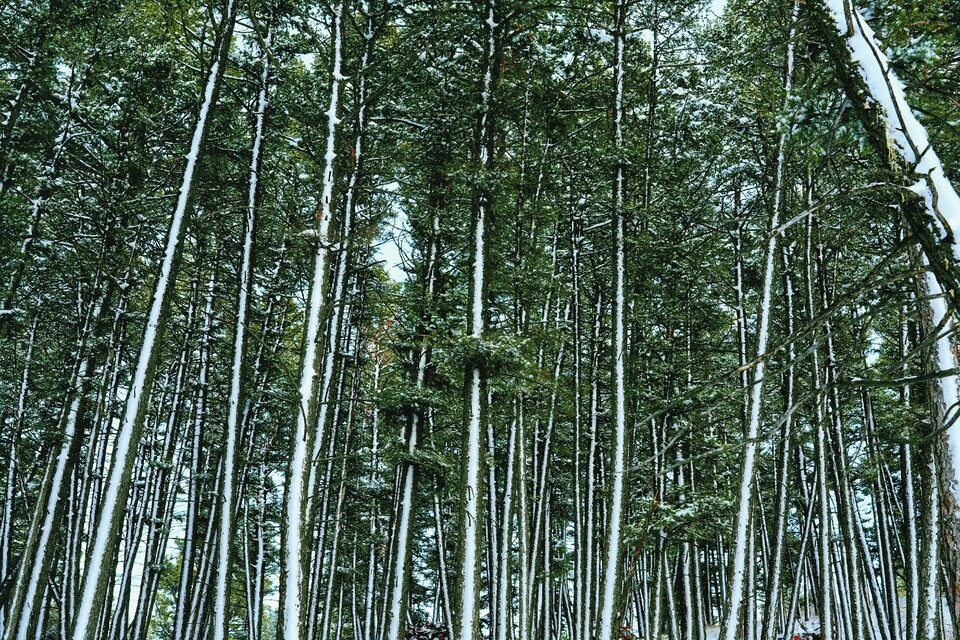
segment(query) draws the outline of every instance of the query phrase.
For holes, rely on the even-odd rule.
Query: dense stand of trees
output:
[[[960,622],[960,402],[953,316],[960,307],[960,201],[954,189],[960,156],[960,8],[956,1],[731,0],[724,5],[668,0],[438,2],[231,0],[207,4],[168,0],[0,0],[0,439],[0,631],[3,640],[173,639],[399,640],[426,623],[448,640],[612,640],[626,638],[765,640],[813,630],[830,640],[941,640]]]

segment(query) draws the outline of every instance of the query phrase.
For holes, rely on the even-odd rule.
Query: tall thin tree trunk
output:
[[[314,468],[314,460],[310,458],[317,440],[324,440],[316,433],[318,409],[318,375],[323,351],[320,343],[321,313],[326,297],[326,288],[328,253],[328,237],[333,213],[334,165],[342,73],[344,0],[340,0],[332,9],[332,58],[327,121],[326,151],[320,202],[317,212],[317,237],[301,349],[301,363],[297,405],[294,414],[295,429],[292,435],[292,449],[285,490],[282,529],[280,600],[277,637],[282,640],[303,640],[306,636],[307,613],[304,609],[309,593],[312,529],[309,487]]]
[[[625,374],[627,346],[624,315],[625,311],[625,170],[623,131],[624,121],[624,90],[627,1],[617,0],[614,10],[614,144],[616,157],[613,180],[613,207],[612,214],[614,263],[613,326],[613,440],[611,455],[612,473],[604,557],[604,570],[598,636],[599,640],[611,640],[619,630],[620,604],[617,600],[620,592],[622,531],[625,478],[627,461],[627,430]]]
[[[217,571],[214,589],[213,626],[213,640],[226,640],[228,633],[231,556],[234,534],[234,506],[236,501],[237,457],[236,451],[240,428],[241,409],[245,398],[243,386],[247,325],[253,276],[253,255],[259,176],[262,154],[269,71],[269,55],[264,51],[261,57],[262,64],[249,172],[247,202],[243,225],[242,252],[234,334],[230,392],[224,438],[221,484],[223,488],[219,503],[219,525],[217,549]],[[270,48],[270,31],[265,35],[265,47]]]
[[[465,371],[463,445],[463,480],[460,499],[460,540],[461,546],[459,562],[460,588],[458,630],[457,637],[461,640],[471,640],[479,634],[480,594],[480,569],[482,540],[483,454],[481,443],[485,412],[486,374],[483,363],[478,360],[466,362]],[[484,16],[485,43],[481,100],[477,133],[477,148],[481,185],[476,189],[470,236],[469,306],[467,332],[471,339],[480,344],[484,338],[486,309],[485,300],[487,288],[487,234],[492,202],[489,172],[493,161],[493,118],[491,104],[498,54],[498,29],[496,0],[487,0]]]
[[[201,156],[222,81],[237,11],[236,0],[228,0],[212,62],[206,81],[203,99],[181,183],[177,205],[170,222],[160,274],[155,286],[133,379],[128,392],[125,411],[113,450],[113,460],[107,484],[107,496],[99,515],[71,635],[74,640],[93,640],[96,629],[95,616],[101,609],[109,583],[113,577],[117,533],[129,495],[130,479],[140,439],[159,352],[158,345],[165,329],[179,264],[189,207],[195,184],[194,175]]]
[[[780,606],[781,592],[781,578],[784,550],[786,543],[787,503],[790,473],[789,464],[791,457],[793,398],[793,370],[794,350],[792,341],[787,348],[787,370],[785,374],[785,413],[780,435],[780,459],[778,467],[779,476],[776,495],[776,519],[774,548],[767,583],[761,638],[769,638],[774,629],[776,612]],[[799,3],[794,1],[791,10],[791,19],[785,60],[783,112],[789,108],[793,78],[794,50]],[[781,132],[778,141],[778,154],[775,172],[774,200],[773,205],[775,211],[781,208],[783,196],[786,132]],[[783,251],[786,335],[793,336],[793,293],[787,252]],[[784,629],[785,635],[790,630]]]

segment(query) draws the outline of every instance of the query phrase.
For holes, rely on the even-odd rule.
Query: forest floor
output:
[[[798,626],[794,632],[803,639],[805,634],[811,634],[818,633],[820,628],[820,621],[818,616],[814,615],[800,618]],[[944,622],[944,640],[953,640],[954,636],[953,628],[949,609],[949,605],[945,597],[942,601],[942,614]],[[706,640],[718,640],[720,635],[720,626],[708,626],[705,634]],[[906,597],[900,597],[900,604],[901,620],[906,619]],[[756,635],[759,638],[759,628]],[[776,640],[782,640],[779,636]]]

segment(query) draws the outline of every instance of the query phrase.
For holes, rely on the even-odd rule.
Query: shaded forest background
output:
[[[448,638],[645,638],[769,640],[805,628],[845,640],[930,640],[951,635],[960,612],[960,542],[943,382],[957,379],[936,355],[952,325],[936,317],[926,269],[943,261],[917,242],[909,170],[891,163],[861,107],[825,3],[733,0],[723,7],[674,0],[427,2],[360,0],[202,4],[178,0],[0,1],[0,346],[0,603],[3,638],[396,640],[428,620],[446,625]],[[960,163],[960,3],[863,1],[861,6],[952,180]]]

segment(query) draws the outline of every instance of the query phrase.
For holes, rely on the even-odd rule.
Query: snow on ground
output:
[[[815,615],[814,616],[806,617],[800,619],[795,631],[801,634],[819,630],[820,624],[819,617]],[[942,600],[942,610],[941,614],[944,620],[945,640],[949,640],[954,637],[948,601],[944,597]],[[705,640],[718,640],[720,635],[720,626],[708,626],[705,631]],[[900,597],[899,601],[901,613],[901,620],[906,620],[906,597]],[[756,636],[759,637],[760,628],[758,627]]]

